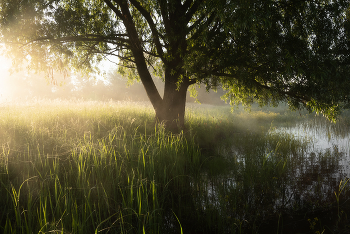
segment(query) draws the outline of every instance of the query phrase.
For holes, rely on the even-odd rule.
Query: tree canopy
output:
[[[0,0],[0,25],[1,41],[5,43],[9,54],[14,57],[15,65],[27,60],[29,68],[46,71],[52,75],[52,71],[80,70],[88,73],[94,71],[95,64],[111,55],[119,59],[118,67],[122,74],[141,81],[155,110],[157,119],[165,122],[171,128],[183,127],[184,121],[186,93],[189,87],[194,84],[204,84],[209,89],[222,85],[227,90],[226,97],[232,104],[239,103],[249,104],[255,101],[265,104],[287,101],[292,109],[302,107],[321,113],[333,120],[340,110],[349,103],[350,78],[349,55],[349,16],[349,0],[251,0],[247,1],[235,0]],[[161,77],[164,81],[164,95],[160,94],[154,83],[152,73]]]

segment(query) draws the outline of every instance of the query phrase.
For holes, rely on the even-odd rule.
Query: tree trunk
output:
[[[176,74],[171,74],[172,69],[166,68],[165,75],[165,79],[164,94],[163,98],[161,98],[158,91],[148,70],[144,59],[143,54],[135,50],[134,54],[138,72],[147,94],[155,110],[156,114],[156,120],[161,123],[165,124],[165,128],[170,131],[177,133],[184,129],[184,121],[185,113],[186,97],[187,91],[190,84],[188,77],[183,77],[183,78],[180,84],[177,84],[181,73],[177,72]]]
[[[179,85],[175,82],[178,80],[177,77],[168,77],[165,81],[164,93],[162,107],[156,110],[156,117],[157,121],[165,124],[165,128],[175,133],[177,133],[184,129],[184,125],[185,111],[186,100],[187,90],[189,86],[188,79],[184,79]]]
[[[164,17],[168,18],[166,27],[170,34],[169,45],[167,52],[172,59],[164,59],[165,64],[165,80],[164,95],[162,99],[149,72],[144,54],[143,47],[136,28],[135,24],[131,15],[127,1],[120,1],[119,5],[122,13],[121,17],[123,21],[130,39],[130,49],[131,49],[138,73],[148,96],[155,110],[157,121],[164,123],[166,128],[173,132],[180,132],[184,127],[184,121],[187,90],[190,84],[188,77],[184,76],[182,68],[183,64],[184,52],[187,48],[186,41],[186,22],[182,16],[183,12],[177,11],[173,11],[168,14],[164,10],[162,13]],[[178,83],[179,79],[182,75],[182,80]],[[114,12],[118,13],[118,9]],[[180,5],[176,7],[181,7],[181,3]]]
[[[171,69],[165,69],[170,71],[165,73],[165,79],[164,94],[163,98],[161,98],[157,89],[149,72],[141,54],[134,59],[138,62],[137,65],[138,72],[147,94],[155,110],[156,114],[156,120],[161,123],[165,124],[165,128],[170,131],[177,133],[184,129],[185,108],[186,104],[186,97],[188,88],[190,84],[189,79],[186,77],[183,78],[180,84],[177,83],[180,77],[179,73],[172,75],[170,73]]]

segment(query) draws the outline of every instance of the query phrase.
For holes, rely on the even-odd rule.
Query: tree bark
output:
[[[164,20],[167,21],[165,28],[168,31],[169,37],[167,52],[172,59],[167,60],[163,58],[165,69],[165,78],[164,95],[162,99],[155,85],[147,66],[146,60],[144,56],[141,40],[137,32],[135,24],[131,15],[127,1],[123,0],[114,0],[119,4],[121,12],[116,8],[114,10],[116,13],[123,21],[130,39],[130,48],[132,52],[138,73],[148,96],[156,112],[156,120],[165,124],[165,128],[173,132],[180,132],[184,127],[184,123],[186,99],[187,90],[190,84],[188,77],[184,76],[183,68],[183,59],[186,48],[186,34],[185,29],[187,24],[182,16],[183,12],[181,11],[172,11],[169,15],[163,11]],[[110,1],[106,1],[112,8],[113,6]],[[177,8],[181,7],[181,3]],[[159,53],[163,53],[160,49]],[[178,78],[182,78],[180,82]]]
[[[190,84],[188,77],[183,76],[182,81],[178,83],[180,75],[180,72],[176,72],[175,74],[171,74],[174,69],[169,67],[165,69],[165,78],[164,93],[163,98],[161,98],[145,62],[143,54],[137,50],[134,50],[135,60],[137,65],[137,69],[141,80],[148,96],[156,113],[156,121],[160,123],[164,124],[166,129],[172,132],[177,133],[184,129],[185,108],[186,104],[186,97],[188,88]]]
[[[156,111],[156,117],[157,121],[164,124],[167,129],[175,133],[179,133],[180,131],[184,129],[185,110],[187,90],[189,86],[188,80],[183,80],[179,85],[173,81],[178,80],[174,78],[172,79],[165,79],[165,84],[163,100],[162,107]]]

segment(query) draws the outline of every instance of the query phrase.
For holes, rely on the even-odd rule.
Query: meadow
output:
[[[192,233],[350,233],[349,167],[345,164],[349,153],[336,147],[321,151],[311,150],[313,142],[308,138],[297,137],[292,134],[274,130],[283,127],[292,127],[302,122],[306,122],[315,129],[326,129],[329,135],[345,135],[349,133],[350,115],[346,111],[335,125],[315,115],[297,111],[292,113],[284,107],[262,109],[254,106],[250,112],[240,108],[231,112],[231,107],[189,104],[186,113],[186,129],[178,135],[166,131],[161,124],[155,124],[153,110],[148,103],[39,100],[26,103],[0,104],[0,233]]]

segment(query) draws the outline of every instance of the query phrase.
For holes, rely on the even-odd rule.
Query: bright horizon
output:
[[[0,103],[6,102],[16,98],[16,92],[19,91],[15,88],[17,87],[14,82],[16,75],[18,78],[18,75],[22,75],[23,77],[23,73],[19,74],[22,72],[27,73],[25,68],[18,73],[16,72],[10,75],[10,71],[12,64],[11,60],[5,56],[3,54],[4,44],[3,46],[0,42]],[[110,62],[108,61],[104,61],[100,63],[100,68],[103,73],[104,73],[110,72],[114,65]],[[76,80],[76,75],[72,75],[72,76],[67,79],[69,79],[68,83],[72,82],[74,85],[78,85],[81,81]],[[101,76],[96,76],[97,79],[106,82],[106,80]],[[12,76],[15,78],[11,79],[11,77]]]
[[[5,48],[0,42],[0,104],[8,104],[14,101],[16,102],[29,101],[33,98],[64,99],[73,97],[74,98],[91,98],[102,99],[107,96],[107,98],[103,100],[108,100],[112,99],[117,100],[136,100],[149,101],[145,91],[141,84],[137,85],[127,86],[126,81],[120,81],[113,91],[108,88],[102,91],[101,88],[105,88],[110,82],[108,73],[117,69],[116,65],[113,61],[113,59],[102,61],[99,65],[101,72],[106,74],[106,77],[95,75],[96,80],[92,79],[91,82],[96,84],[96,88],[81,93],[79,90],[86,80],[86,77],[81,79],[76,75],[73,74],[62,81],[62,77],[57,77],[58,81],[57,84],[50,84],[48,80],[45,80],[43,73],[37,74],[32,71],[28,71],[24,68],[17,72],[10,74],[10,70],[12,67],[12,63],[10,59],[2,55],[1,51]],[[223,93],[219,95],[213,92],[209,95],[202,86],[203,92],[199,92],[198,100],[202,103],[213,104],[213,103],[221,105],[225,102],[220,99],[220,97]],[[162,95],[163,93],[163,86],[156,82],[157,87]],[[100,85],[101,80],[105,86]]]
[[[4,101],[5,99],[9,97],[11,93],[11,89],[8,84],[7,81],[10,75],[9,69],[11,68],[11,61],[7,58],[4,56],[0,55],[0,96],[0,102]]]

